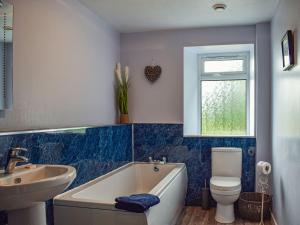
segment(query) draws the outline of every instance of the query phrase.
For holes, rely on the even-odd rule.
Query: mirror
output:
[[[0,110],[10,109],[12,106],[12,88],[13,66],[13,5],[3,0],[0,0],[0,38],[1,42],[0,43]]]

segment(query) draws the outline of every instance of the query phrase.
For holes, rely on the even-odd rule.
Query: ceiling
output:
[[[255,24],[261,22],[267,21],[271,19],[276,9],[279,0],[79,0],[89,8],[95,12],[108,23],[121,33],[127,33],[167,29],[190,28],[216,26],[243,25]],[[223,12],[216,12],[211,7],[216,3],[225,3],[228,8]]]

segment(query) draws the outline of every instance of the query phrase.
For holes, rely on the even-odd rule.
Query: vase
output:
[[[129,118],[128,114],[121,114],[120,117],[120,124],[128,124],[129,122]]]

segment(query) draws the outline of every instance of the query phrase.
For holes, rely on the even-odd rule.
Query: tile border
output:
[[[126,126],[131,124],[104,124],[102,125],[84,126],[80,127],[76,127],[58,128],[52,128],[38,129],[26,130],[8,131],[0,131],[0,136],[5,136],[22,134],[26,134],[45,133],[49,133],[62,132],[66,132],[74,130],[86,129],[99,128],[109,127],[122,126]]]

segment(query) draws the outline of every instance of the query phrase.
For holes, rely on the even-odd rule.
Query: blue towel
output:
[[[149,209],[151,207],[159,203],[160,201],[159,197],[149,194],[135,194],[137,195],[125,196],[119,197],[115,199],[116,203],[115,206],[116,208],[124,210],[138,213],[142,213]]]

